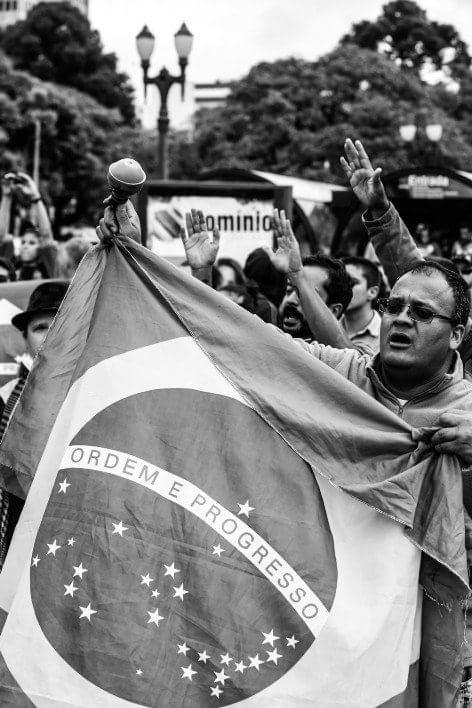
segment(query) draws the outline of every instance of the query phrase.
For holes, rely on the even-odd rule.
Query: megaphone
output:
[[[110,202],[116,205],[124,203],[134,194],[138,193],[143,186],[146,180],[146,175],[140,164],[135,160],[131,158],[123,158],[111,164],[108,169],[107,180],[111,191]]]

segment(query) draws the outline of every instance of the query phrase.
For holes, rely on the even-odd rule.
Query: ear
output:
[[[454,351],[458,349],[458,348],[462,342],[464,336],[465,328],[463,325],[457,325],[452,328],[450,340],[450,349]]]
[[[371,286],[367,291],[368,301],[370,301],[370,302],[374,300],[378,297],[380,288],[378,287],[380,286]]]
[[[341,317],[343,313],[343,307],[340,303],[336,303],[329,306],[329,310],[331,311],[335,318],[339,320]]]

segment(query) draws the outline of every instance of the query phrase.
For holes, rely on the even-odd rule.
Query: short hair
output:
[[[442,256],[427,256],[424,260],[431,263],[437,263],[454,272],[460,274],[460,271],[458,267],[456,262],[450,259],[446,258]]]
[[[30,221],[24,221],[21,225],[20,233],[20,237],[22,237],[27,233],[34,233],[38,239],[39,237],[40,239],[40,232],[37,226]]]
[[[303,266],[309,267],[314,266],[324,269],[328,272],[328,279],[325,288],[327,295],[327,305],[341,304],[343,314],[352,299],[353,283],[346,269],[344,263],[340,260],[320,252],[312,256],[305,257],[303,260]]]
[[[240,263],[234,259],[230,258],[221,258],[217,261],[216,265],[219,269],[220,266],[227,267],[231,268],[235,275],[235,284],[241,286],[245,286],[246,280],[243,269]]]
[[[350,256],[342,258],[345,265],[354,265],[360,269],[367,283],[367,288],[376,287],[380,288],[381,280],[381,276],[379,268],[369,259],[359,256]]]
[[[402,271],[400,277],[408,273],[423,273],[429,276],[434,272],[440,273],[444,278],[452,290],[454,299],[454,307],[450,318],[457,324],[466,325],[469,316],[471,304],[471,299],[469,289],[467,284],[463,277],[454,270],[435,261],[417,261]]]

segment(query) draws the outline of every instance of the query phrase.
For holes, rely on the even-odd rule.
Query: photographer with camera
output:
[[[0,203],[0,256],[11,260],[15,263],[18,280],[26,280],[48,278],[55,276],[57,248],[52,236],[52,232],[48,214],[36,184],[26,173],[18,172],[12,172],[5,175],[2,180],[2,195]],[[13,210],[18,210],[22,222],[19,228],[21,237],[19,254],[15,254],[14,241],[10,231]]]

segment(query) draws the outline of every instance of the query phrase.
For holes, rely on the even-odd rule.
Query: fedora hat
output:
[[[29,323],[34,316],[45,314],[55,314],[60,306],[68,288],[69,283],[65,281],[42,282],[31,294],[26,310],[14,316],[11,321],[12,325],[24,333]]]

